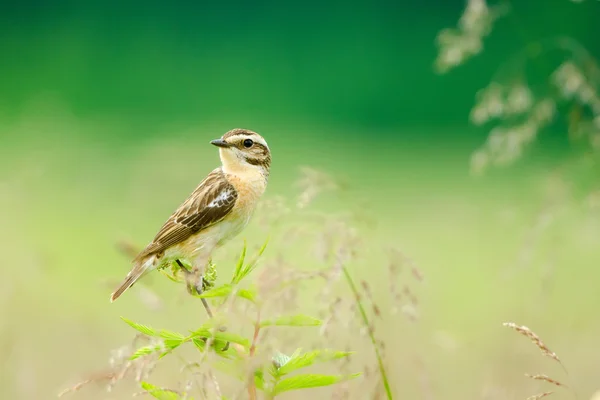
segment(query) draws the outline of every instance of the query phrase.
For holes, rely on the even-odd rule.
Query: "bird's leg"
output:
[[[176,262],[182,271],[186,276],[186,283],[187,289],[190,294],[199,294],[203,293],[205,287],[205,282],[203,277],[196,268],[191,272],[186,269],[178,258]],[[205,298],[201,298],[204,307],[209,317],[213,319],[213,314],[206,299]],[[227,351],[231,343],[227,342],[221,351]],[[221,327],[220,330],[225,331],[227,327]]]
[[[199,271],[197,270],[191,272],[186,269],[178,258],[176,262],[182,271],[186,276],[186,284],[189,294],[201,294],[203,291],[204,281],[202,275],[199,275]],[[212,318],[213,314],[205,298],[201,298],[204,307],[209,317]],[[194,282],[198,281],[198,283]]]
[[[213,318],[213,314],[210,308],[206,299],[205,298],[201,298],[201,300],[206,311],[210,318]],[[199,285],[196,286],[196,292],[200,295],[203,291],[203,284],[204,280],[202,275],[199,279],[200,281]]]

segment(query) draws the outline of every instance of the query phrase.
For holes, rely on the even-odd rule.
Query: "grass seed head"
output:
[[[562,383],[543,374],[532,375],[530,374],[525,374],[525,376],[533,380],[543,381],[552,384],[556,386],[565,387],[567,386],[563,384]]]
[[[549,391],[547,392],[545,392],[534,395],[527,398],[526,400],[538,400],[542,398],[550,395],[554,393],[555,392]]]
[[[503,325],[512,329],[516,331],[520,334],[528,338],[539,348],[543,355],[547,356],[551,358],[560,363],[561,362],[557,355],[546,346],[539,336],[527,327],[518,325],[512,322],[507,322],[503,324]]]

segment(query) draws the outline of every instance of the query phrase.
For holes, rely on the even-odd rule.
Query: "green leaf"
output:
[[[246,338],[240,335],[228,332],[227,331],[223,332],[217,331],[218,332],[214,332],[214,336],[213,337],[218,340],[222,340],[227,342],[234,343],[241,345],[246,348],[250,348],[250,341]]]
[[[155,398],[161,400],[178,400],[182,397],[176,392],[158,387],[147,382],[142,382],[141,385],[142,388]]]
[[[320,362],[325,362],[346,357],[352,354],[352,352],[337,351],[329,350],[315,350],[307,353],[295,355],[277,370],[278,375],[281,376],[285,375],[297,370],[314,364]]]
[[[187,339],[190,339],[196,337],[206,337],[211,336],[210,326],[209,328],[205,323],[203,326],[191,332]]]
[[[245,239],[244,241],[244,245],[241,253],[235,268],[233,276],[231,283],[235,284],[240,282],[242,278],[241,274],[245,259],[247,249],[247,245]]]
[[[159,354],[158,359],[162,359],[163,358],[172,352],[173,349],[168,349],[164,351]]]
[[[246,289],[239,289],[241,290],[237,291],[237,296],[245,299],[253,303],[257,302],[256,301],[256,293],[254,290]]]
[[[257,254],[251,262],[244,266],[240,272],[240,280],[244,278],[250,274],[257,266],[260,258],[264,252],[266,248],[269,241],[269,237],[266,240],[259,250]]]
[[[264,373],[263,371],[259,369],[254,372],[254,383],[257,389],[262,390],[264,390],[264,383],[265,385],[264,377]]]
[[[330,375],[308,374],[299,375],[281,380],[276,384],[273,390],[273,395],[276,395],[286,391],[303,389],[326,386],[357,377],[360,373],[348,376],[336,375]]]
[[[250,348],[250,341],[242,336],[227,331],[223,332],[215,329],[212,333],[211,330],[207,328],[201,328],[191,333],[190,338],[194,340],[202,338],[212,338],[215,340],[239,344],[246,348]]]
[[[195,337],[208,337],[212,336],[211,330],[215,329],[216,325],[218,325],[222,322],[216,318],[211,318],[197,329],[190,332],[190,335],[186,338],[187,340],[191,339]]]
[[[229,284],[224,284],[226,285],[219,286],[206,291],[198,295],[195,296],[197,297],[204,298],[208,298],[225,297],[229,296],[233,290],[233,286]]]
[[[156,336],[157,332],[153,329],[145,325],[139,324],[132,321],[126,318],[121,316],[121,319],[133,328],[137,330],[143,334],[150,336]]]
[[[136,359],[140,357],[148,355],[161,350],[163,349],[163,346],[159,345],[147,345],[149,346],[145,346],[138,349],[131,355],[129,359],[132,360]]]
[[[291,360],[291,357],[279,352],[277,352],[272,358],[272,363],[277,371],[278,370],[279,370]]]
[[[252,302],[255,302],[256,296],[255,291],[248,289],[242,289],[236,290],[232,284],[226,284],[206,291],[201,294],[196,295],[196,297],[203,298],[210,298],[227,297],[231,295],[232,293],[239,297],[243,298]]]
[[[298,327],[303,326],[318,326],[322,324],[320,320],[306,315],[298,314],[300,315],[288,316],[282,316],[277,318],[273,320],[266,320],[261,322],[261,327],[272,326],[294,326]]]
[[[226,348],[228,342],[223,340],[215,339],[213,339],[211,346],[214,351],[218,354],[222,356],[226,356],[229,350],[229,348],[228,347],[225,351],[224,349]]]
[[[259,258],[261,257],[265,250],[269,241],[268,237],[264,244],[262,245],[257,254],[251,262],[244,264],[247,250],[247,245],[244,240],[244,247],[241,254],[237,264],[235,270],[231,283],[233,284],[237,284],[252,272],[256,268]]]
[[[205,342],[199,338],[194,338],[193,337],[192,342],[200,351],[204,351],[206,346],[205,347]]]
[[[166,339],[162,342],[164,343],[164,347],[170,350],[174,349],[181,345],[184,341],[185,340],[173,339]]]
[[[184,335],[179,333],[166,330],[161,330],[158,334],[158,336],[162,338],[167,340],[178,341],[182,341],[186,338],[185,337]]]
[[[264,252],[265,251],[270,239],[268,236],[264,243],[259,250],[257,256],[258,257],[262,256]]]

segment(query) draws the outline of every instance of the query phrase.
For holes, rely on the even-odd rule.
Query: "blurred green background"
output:
[[[188,327],[186,315],[196,313],[157,276],[147,282],[166,298],[161,312],[153,312],[131,294],[111,305],[107,299],[113,287],[126,273],[130,263],[114,246],[121,238],[143,246],[177,205],[218,162],[217,152],[207,143],[235,126],[253,129],[264,135],[273,150],[273,167],[267,197],[295,197],[299,165],[327,171],[348,184],[344,194],[317,205],[326,210],[362,210],[375,222],[368,247],[373,254],[381,243],[397,246],[417,262],[427,279],[421,291],[422,319],[416,327],[400,320],[385,320],[382,333],[392,354],[389,361],[396,392],[414,399],[421,395],[418,371],[411,365],[416,352],[426,365],[436,398],[489,398],[485,388],[504,390],[501,398],[524,398],[538,388],[521,374],[556,370],[522,339],[500,327],[506,319],[532,326],[561,355],[584,399],[600,386],[597,315],[600,218],[597,212],[585,207],[584,194],[597,189],[597,176],[577,172],[586,161],[569,143],[560,125],[543,133],[525,158],[515,165],[474,180],[469,174],[469,155],[486,139],[487,130],[470,126],[467,119],[477,90],[487,85],[498,65],[533,39],[569,34],[599,56],[598,25],[600,5],[591,0],[578,5],[566,0],[517,1],[486,40],[484,52],[446,75],[434,74],[435,38],[440,29],[455,26],[465,5],[462,1],[280,2],[120,2],[110,1],[59,1],[1,2],[0,7],[0,242],[4,277],[0,281],[0,398],[45,400],[94,369],[103,368],[109,350],[130,339],[131,331],[118,318],[119,314],[144,322]],[[360,259],[351,267],[358,277],[368,277],[374,286],[387,285],[384,272],[379,275],[372,259]],[[131,387],[110,396],[96,386],[70,396],[89,399],[129,398]],[[267,233],[253,223],[243,235],[253,244],[261,243]],[[241,236],[216,258],[229,265],[241,244]],[[567,180],[555,176],[568,165]],[[369,345],[356,349],[370,357]],[[275,257],[278,242],[275,238],[270,257]]]

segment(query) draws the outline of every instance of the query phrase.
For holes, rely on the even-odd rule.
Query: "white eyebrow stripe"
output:
[[[223,205],[221,203],[229,199],[229,198],[231,194],[231,190],[225,190],[222,192],[206,206],[210,208],[219,207]]]
[[[256,142],[261,144],[268,149],[268,146],[265,140],[261,137],[256,137],[255,135],[254,139],[255,141]]]

